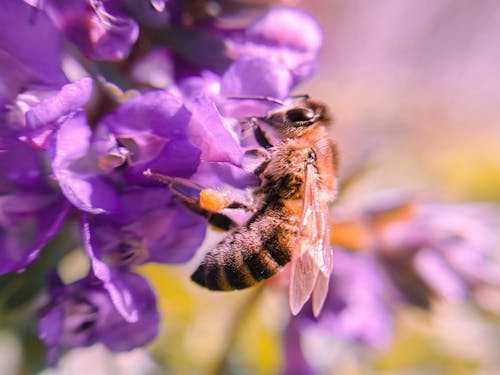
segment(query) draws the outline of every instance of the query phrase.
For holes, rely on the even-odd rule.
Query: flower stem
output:
[[[215,375],[223,375],[230,374],[230,371],[228,367],[228,362],[231,351],[239,335],[241,328],[258,301],[263,292],[265,287],[265,283],[260,283],[258,286],[254,287],[251,293],[248,297],[237,310],[233,316],[228,328],[226,339],[221,351],[219,358],[215,362],[210,374]]]

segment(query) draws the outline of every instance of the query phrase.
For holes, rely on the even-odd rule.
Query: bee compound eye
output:
[[[298,108],[293,108],[286,111],[286,116],[287,120],[293,123],[307,122],[311,121],[314,117],[314,112],[311,110],[307,108],[297,107]]]

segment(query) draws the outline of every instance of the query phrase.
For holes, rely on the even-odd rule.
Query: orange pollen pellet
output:
[[[228,203],[227,197],[222,193],[216,190],[210,189],[203,189],[200,193],[200,204],[201,208],[211,211],[219,211],[227,207]]]

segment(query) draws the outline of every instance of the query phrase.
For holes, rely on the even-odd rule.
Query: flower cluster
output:
[[[323,35],[316,21],[302,10],[290,7],[262,8],[250,18],[243,2],[162,0],[2,0],[0,10],[0,275],[26,272],[51,250],[50,242],[65,228],[76,229],[90,266],[87,276],[66,284],[56,272],[57,262],[47,266],[46,302],[40,310],[39,335],[49,348],[49,362],[56,363],[60,349],[103,343],[111,351],[125,351],[145,345],[158,335],[160,318],[154,289],[133,267],[152,262],[177,265],[191,259],[206,236],[207,219],[186,203],[186,196],[197,200],[201,187],[242,190],[260,183],[247,164],[246,150],[256,145],[240,119],[264,114],[277,103],[250,99],[256,97],[289,98],[291,90],[314,73]],[[290,319],[285,335],[288,358],[286,372],[313,371],[300,349],[301,332],[311,331],[335,335],[373,347],[387,345],[392,335],[392,309],[403,303],[427,307],[435,296],[459,302],[470,296],[483,308],[493,310],[486,295],[500,284],[500,273],[488,259],[490,234],[481,209],[405,204],[381,207],[348,217],[333,226],[334,269],[325,306],[319,320],[306,312]],[[167,185],[144,174],[149,170],[178,185]]]
[[[148,262],[175,264],[190,260],[204,238],[207,224],[204,217],[186,206],[173,189],[143,174],[148,170],[177,181],[191,181],[206,187],[224,185],[242,188],[257,183],[255,176],[243,167],[243,133],[238,118],[266,111],[269,103],[231,100],[230,96],[265,96],[285,99],[293,87],[313,72],[322,35],[317,23],[307,14],[295,8],[273,8],[251,21],[239,14],[244,26],[221,22],[223,4],[204,2],[194,6],[182,1],[129,1],[109,0],[34,1],[6,0],[0,6],[0,93],[1,109],[0,151],[2,197],[1,218],[1,274],[23,271],[44,254],[42,248],[68,223],[78,226],[83,247],[90,262],[88,276],[66,285],[54,271],[48,283],[49,299],[40,314],[39,335],[49,348],[49,360],[54,363],[61,347],[86,346],[100,342],[113,351],[125,351],[145,344],[157,336],[159,321],[155,293],[143,277],[134,272],[134,267]]]

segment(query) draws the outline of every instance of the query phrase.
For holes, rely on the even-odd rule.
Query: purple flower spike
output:
[[[97,60],[121,60],[128,56],[131,47],[137,39],[139,32],[139,28],[136,22],[123,13],[120,1],[114,0],[103,1],[99,0],[47,0],[47,11],[59,28],[64,31],[66,37],[78,46],[87,57]]]
[[[50,285],[51,300],[45,308],[39,323],[39,335],[49,348],[49,363],[56,364],[60,347],[75,347],[88,346],[101,342],[110,350],[116,352],[128,351],[144,345],[154,339],[158,333],[159,319],[154,292],[141,276],[127,272],[115,272],[113,281],[117,289],[126,294],[128,299],[127,303],[134,307],[136,314],[134,321],[128,321],[119,313],[121,300],[117,300],[113,294],[108,292],[109,286],[90,275],[74,283],[64,286],[56,275],[52,279]]]
[[[57,190],[52,188],[49,183],[44,177],[43,156],[41,152],[34,150],[22,142],[12,141],[7,150],[0,151],[0,252],[2,259],[0,266],[0,274],[15,271],[21,271],[37,257],[41,249],[60,229],[67,214],[69,206]]]

